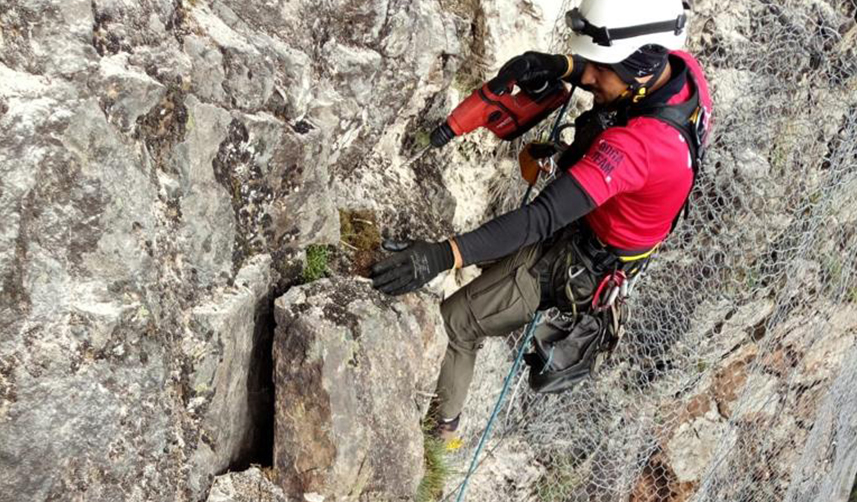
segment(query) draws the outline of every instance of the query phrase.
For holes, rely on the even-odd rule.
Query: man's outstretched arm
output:
[[[391,241],[384,242],[384,249],[397,253],[373,265],[370,275],[374,287],[388,294],[397,295],[416,290],[440,273],[448,269],[503,257],[516,251],[522,247],[548,238],[555,232],[591,211],[596,206],[590,198],[570,175],[564,174],[547,186],[531,204],[505,214],[486,223],[475,230],[455,237],[447,241],[435,243],[416,241],[403,243]]]
[[[583,216],[596,207],[591,199],[572,176],[563,173],[560,177],[547,185],[532,203],[488,221],[473,231],[454,237],[462,261],[461,266],[497,259],[510,254],[525,246],[545,240],[557,231]]]

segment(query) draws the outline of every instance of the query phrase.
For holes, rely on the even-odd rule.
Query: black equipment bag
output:
[[[622,302],[617,302],[606,310],[595,312],[591,307],[595,292],[601,280],[619,265],[614,263],[611,270],[604,269],[612,259],[605,258],[604,251],[596,248],[593,235],[582,225],[569,230],[570,235],[564,236],[558,252],[547,252],[545,259],[555,264],[548,268],[553,275],[549,284],[556,313],[534,329],[534,351],[524,355],[526,364],[530,365],[529,384],[534,391],[545,393],[561,392],[572,387],[595,371],[617,345],[622,335],[622,325],[627,316],[627,306]]]
[[[617,304],[604,312],[581,314],[575,317],[562,315],[547,320],[536,328],[534,336],[534,352],[525,354],[525,361],[530,367],[528,383],[534,391],[542,393],[557,393],[570,389],[588,376],[595,374],[617,345],[622,336],[623,315],[627,312],[624,304]]]

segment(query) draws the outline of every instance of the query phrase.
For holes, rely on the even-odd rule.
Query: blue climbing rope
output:
[[[456,502],[462,502],[471,476],[475,472],[480,454],[486,444],[492,428],[501,408],[506,395],[514,378],[517,373],[524,353],[533,337],[537,323],[538,324],[542,313],[537,311],[534,317],[527,327],[523,341],[520,346],[512,367],[505,379],[503,387],[490,418],[482,435],[472,460],[457,497]]]

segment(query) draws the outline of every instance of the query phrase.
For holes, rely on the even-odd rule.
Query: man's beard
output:
[[[583,90],[592,94],[593,96],[593,100],[598,107],[609,108],[616,108],[621,107],[621,105],[624,100],[622,100],[621,95],[609,101],[606,101],[603,94],[593,87],[588,85],[580,85],[579,87]]]

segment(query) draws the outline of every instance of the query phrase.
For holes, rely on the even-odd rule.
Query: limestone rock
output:
[[[679,493],[681,486],[699,486],[708,472],[712,460],[725,452],[734,452],[728,457],[740,459],[740,445],[752,441],[753,426],[764,427],[766,441],[758,445],[767,457],[766,467],[756,475],[767,480],[769,489],[787,491],[790,470],[801,465],[800,450],[783,446],[803,444],[811,439],[820,444],[825,444],[824,434],[832,434],[833,426],[822,421],[820,428],[809,433],[804,426],[820,411],[823,419],[831,406],[835,406],[837,394],[851,394],[838,370],[846,363],[854,338],[848,334],[857,324],[854,308],[837,308],[831,318],[809,321],[805,318],[788,323],[765,335],[777,350],[762,352],[758,343],[746,343],[725,356],[711,377],[703,378],[688,398],[673,425],[661,431],[661,447],[649,461],[649,467],[670,473],[659,484]],[[759,314],[767,315],[763,309],[749,309],[729,321],[737,326],[748,321],[739,316],[749,313],[758,318]],[[801,474],[807,478],[818,477],[809,467]],[[784,401],[792,413],[785,414],[781,412]],[[645,475],[636,480],[639,486],[645,485]],[[855,464],[853,460],[843,462],[851,469]],[[759,325],[757,321],[745,325]]]
[[[276,332],[274,346],[276,398],[275,467],[279,484],[289,493],[314,493],[335,500],[355,500],[362,495],[395,499],[412,497],[421,478],[423,434],[420,427],[422,394],[434,385],[445,346],[445,334],[436,299],[411,294],[395,299],[383,297],[362,280],[320,280],[291,290],[275,302]]]
[[[99,75],[100,79],[98,83],[102,107],[107,115],[117,123],[122,130],[129,131],[136,126],[136,120],[155,106],[165,95],[166,89],[163,85],[148,75],[140,68],[131,68],[128,64],[128,53],[124,53],[111,56],[100,59]]]
[[[321,6],[311,1],[240,2],[236,1],[10,0],[0,12],[0,278],[0,499],[203,500],[215,474],[271,455],[270,345],[273,334],[270,293],[278,280],[288,285],[291,259],[310,243],[339,243],[339,192],[370,205],[383,193],[354,190],[356,167],[372,155],[385,130],[401,130],[450,79],[443,55],[457,53],[460,35],[436,1],[366,0]],[[433,215],[416,215],[417,206],[397,223],[398,229],[414,220],[441,228]],[[439,178],[413,182],[419,191],[443,192]],[[400,190],[381,205],[398,211],[409,194]],[[420,391],[431,390],[427,369],[422,368]],[[392,136],[385,147],[398,152],[403,139]]]
[[[534,501],[539,499],[532,495],[533,488],[546,471],[531,446],[522,437],[510,436],[489,455],[486,455],[478,471],[472,478],[467,491],[467,499],[480,501],[509,500]]]
[[[667,445],[667,463],[673,471],[678,482],[698,481],[707,467],[713,456],[724,431],[722,420],[715,407],[711,407],[706,414],[680,425]]]

